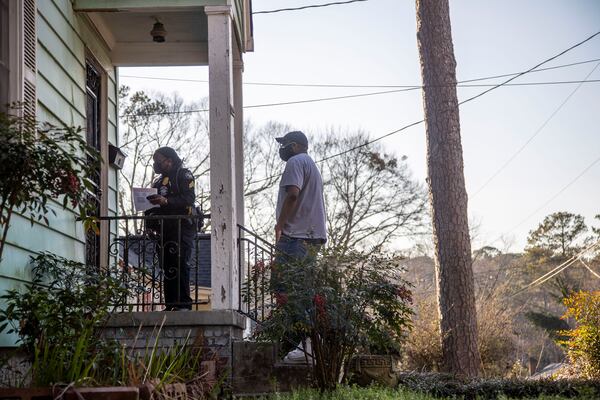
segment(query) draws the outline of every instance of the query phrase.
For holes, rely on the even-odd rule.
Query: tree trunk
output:
[[[456,91],[456,65],[451,34],[448,0],[416,0],[417,18],[417,35],[423,83],[423,95],[427,142],[428,184],[433,226],[436,275],[444,367],[446,371],[464,376],[477,376],[480,368],[480,357],[477,344],[477,327],[470,242],[467,211],[467,196],[464,179],[458,103]]]

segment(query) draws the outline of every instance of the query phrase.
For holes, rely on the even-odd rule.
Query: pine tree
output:
[[[456,89],[456,68],[451,31],[448,0],[417,0],[417,35],[423,83],[423,93],[427,141],[428,182],[434,234],[435,260],[444,368],[449,372],[465,376],[478,376],[480,367],[480,357],[477,342],[477,327],[470,239],[467,212],[467,197],[464,178],[458,104]]]

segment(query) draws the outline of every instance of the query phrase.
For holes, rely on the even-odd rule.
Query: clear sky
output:
[[[503,235],[513,242],[513,250],[522,250],[527,235],[547,214],[557,211],[569,211],[583,215],[589,225],[594,215],[600,214],[600,160],[553,201],[535,212],[600,156],[600,83],[588,83],[581,86],[552,118],[547,121],[578,85],[517,86],[501,88],[465,105],[460,109],[461,127],[470,217],[481,224],[480,244],[488,244]],[[421,83],[416,36],[415,3],[407,0],[370,0],[351,4],[283,13],[254,15],[255,52],[246,54],[244,80],[250,82],[317,83],[359,85],[412,85]],[[453,0],[451,4],[451,18],[458,79],[463,80],[526,70],[600,30],[600,0]],[[245,116],[258,125],[273,119],[316,134],[327,127],[362,128],[376,137],[423,118],[421,91],[413,91],[341,100],[245,110]],[[246,85],[244,89],[244,104],[249,105],[366,93],[386,89],[270,87]],[[406,156],[415,176],[423,182],[426,175],[425,127],[421,125],[384,139],[385,149]],[[135,89],[176,91],[187,100],[197,100],[208,95],[208,85],[201,83],[167,82],[122,77],[121,82]],[[514,82],[574,81],[600,78],[598,62],[525,75]],[[207,79],[207,67],[192,68],[122,68],[121,75],[198,79]],[[552,66],[600,58],[600,40],[600,36],[544,66]],[[325,0],[253,0],[254,11],[330,2]],[[485,182],[537,132],[536,136],[507,167],[475,195]],[[459,100],[472,96],[486,88],[459,88]],[[498,83],[503,80],[492,80],[481,83]]]

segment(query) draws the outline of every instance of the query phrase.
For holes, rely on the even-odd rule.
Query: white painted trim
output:
[[[244,156],[243,152],[244,124],[243,95],[243,75],[244,65],[240,49],[240,45],[234,40],[233,47],[233,60],[232,64],[233,72],[233,100],[234,120],[234,157],[235,165],[236,205],[237,224],[245,225],[244,185]]]
[[[86,61],[93,65],[97,69],[100,74],[100,113],[99,117],[100,123],[100,154],[102,158],[102,163],[100,169],[100,189],[102,194],[100,200],[100,215],[104,216],[108,215],[108,200],[109,196],[108,171],[109,166],[108,161],[108,108],[109,104],[108,99],[108,78],[107,73],[93,53],[89,48],[86,48]],[[109,264],[109,242],[110,226],[109,221],[100,221],[100,267],[106,269]]]
[[[245,42],[243,48],[243,52],[253,52],[254,50],[253,25],[252,27],[253,22],[253,18],[251,12],[251,0],[244,0],[244,27],[245,33],[244,31]]]
[[[204,42],[164,43],[152,43],[140,42],[120,43],[118,41],[110,56],[114,66],[162,66],[209,65],[208,54],[208,44]]]
[[[208,16],[212,15],[225,14],[230,16],[231,17],[233,16],[232,11],[232,6],[228,5],[224,6],[206,6],[204,9],[205,14]]]
[[[116,44],[114,36],[106,24],[102,15],[98,13],[88,13],[86,14],[91,24],[95,29],[99,35],[104,41],[108,49],[112,51]]]

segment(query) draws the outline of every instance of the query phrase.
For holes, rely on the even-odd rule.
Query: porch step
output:
[[[308,365],[293,365],[281,363],[278,354],[278,345],[274,343],[260,343],[248,341],[238,341],[233,343],[233,360],[232,387],[234,395],[253,395],[276,392],[288,392],[300,387],[306,387],[310,385],[310,371]]]

